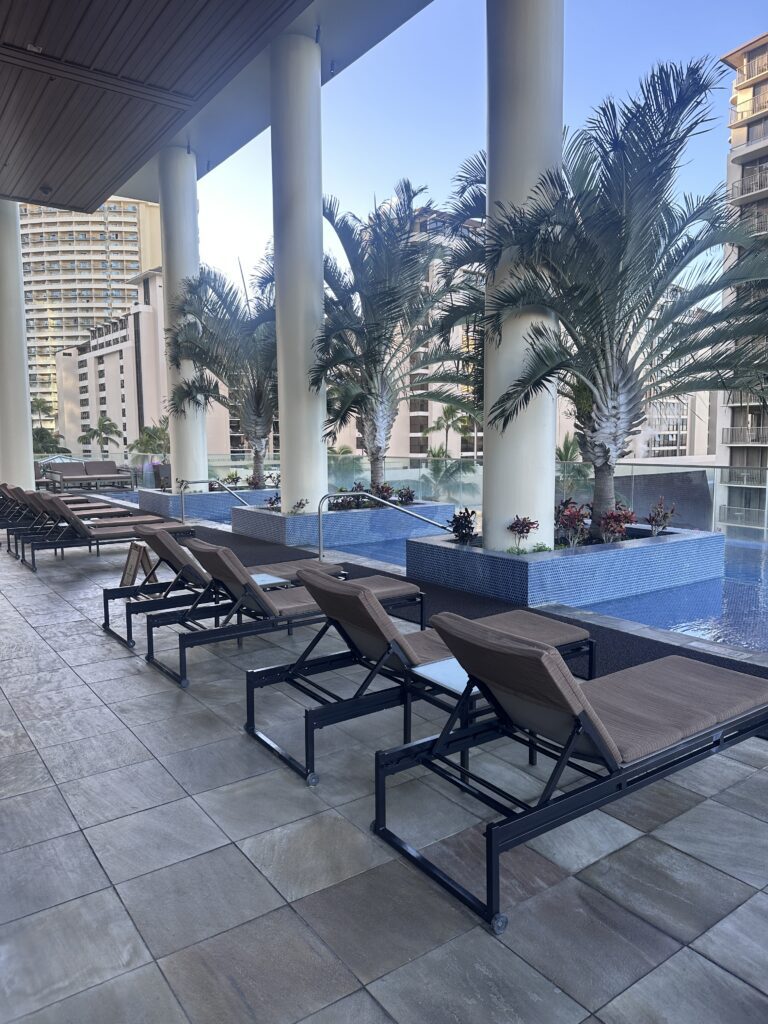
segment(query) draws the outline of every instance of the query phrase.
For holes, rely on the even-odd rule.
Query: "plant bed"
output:
[[[329,547],[430,535],[438,532],[436,527],[404,514],[396,509],[381,507],[323,512],[324,544]],[[316,514],[308,513],[293,515],[259,509],[234,506],[231,513],[233,531],[256,539],[293,546],[316,546],[318,542],[318,519]],[[438,502],[419,502],[406,507],[439,524],[446,523],[453,513],[454,505]]]
[[[534,606],[556,602],[576,606],[722,577],[724,573],[724,534],[670,528],[658,536],[650,537],[650,529],[638,526],[628,529],[628,539],[620,542],[588,545],[520,555],[485,550],[481,546],[460,544],[446,536],[408,539],[406,545],[407,576],[415,581],[435,583],[460,590],[496,597],[519,605]]]
[[[222,523],[230,523],[230,509],[243,507],[233,493],[223,490],[207,492],[187,492],[184,497],[185,517],[202,519]],[[180,495],[156,490],[142,489],[139,492],[139,507],[143,510],[177,519],[181,513],[181,502]],[[278,493],[274,488],[239,490],[234,493],[251,505],[259,506]]]

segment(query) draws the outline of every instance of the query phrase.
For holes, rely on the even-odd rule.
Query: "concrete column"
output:
[[[0,199],[0,480],[30,490],[35,489],[33,459],[32,426],[28,373],[28,356],[26,334],[19,214],[18,204]]]
[[[563,0],[487,0],[488,108],[488,216],[492,216],[498,202],[523,204],[541,173],[560,162],[562,149],[563,59]],[[518,375],[525,358],[524,336],[533,318],[527,316],[510,316],[503,326],[501,345],[485,349],[485,408],[483,496],[483,545],[496,551],[510,547],[512,538],[505,527],[516,514],[538,520],[541,526],[528,542],[552,545],[554,534],[556,416],[555,393],[538,396],[503,434],[486,423],[492,405]]]
[[[327,450],[322,437],[326,409],[324,393],[309,393],[308,373],[313,361],[312,345],[321,328],[323,313],[323,246],[321,140],[321,55],[319,45],[305,35],[289,34],[274,40],[271,52],[271,133],[276,313],[279,404],[281,494],[283,510],[289,510],[298,500],[309,499],[308,512],[315,511],[320,498],[327,490]]]
[[[159,185],[162,249],[165,326],[169,328],[173,322],[172,306],[185,278],[197,275],[200,266],[199,253],[196,156],[182,147],[168,147],[159,153]],[[205,411],[187,408],[185,416],[170,416],[169,424],[173,486],[174,493],[178,490],[177,479],[200,480],[208,478],[208,465]],[[183,361],[180,370],[167,365],[167,387],[169,396],[179,381],[194,376],[194,367],[191,361]],[[207,485],[196,485],[189,490],[207,490]]]

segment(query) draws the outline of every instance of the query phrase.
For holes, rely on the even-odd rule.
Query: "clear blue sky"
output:
[[[337,195],[343,207],[364,216],[376,198],[386,198],[400,176],[426,186],[437,203],[450,193],[452,174],[464,158],[485,144],[485,0],[435,0],[422,12],[323,88],[323,191]],[[625,95],[656,60],[684,60],[703,55],[719,56],[768,29],[768,4],[761,0],[724,3],[720,0],[566,0],[564,120],[569,127],[581,124],[592,107],[608,94]],[[204,178],[200,186],[201,259],[235,275],[240,257],[247,275],[272,235],[269,133],[265,133]],[[728,139],[726,123],[730,78],[715,96],[715,120],[710,132],[696,141],[680,180],[686,191],[708,191],[724,178]]]

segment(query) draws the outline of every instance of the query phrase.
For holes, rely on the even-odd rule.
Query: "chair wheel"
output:
[[[508,925],[508,917],[504,914],[495,914],[490,923],[493,934],[500,935],[505,931]]]
[[[306,779],[306,783],[308,787],[313,787],[317,786],[320,780],[318,773],[312,772],[307,775]]]

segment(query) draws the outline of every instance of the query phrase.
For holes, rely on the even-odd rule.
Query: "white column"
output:
[[[0,199],[0,480],[30,490],[35,489],[33,459],[32,426],[28,374],[28,356],[26,334],[19,214],[18,204]]]
[[[560,163],[562,142],[563,66],[563,0],[487,0],[488,106],[488,214],[492,216],[498,202],[523,203],[543,171]],[[516,514],[540,521],[539,529],[528,542],[552,545],[554,536],[556,413],[554,393],[537,397],[503,434],[486,423],[484,433],[483,512],[483,545],[494,550],[505,550],[513,539],[505,527]],[[504,322],[500,347],[485,349],[485,400],[486,420],[494,402],[518,375],[525,358],[524,336],[533,318],[515,315]]]
[[[276,38],[271,51],[272,172],[281,486],[282,509],[288,510],[300,499],[309,499],[308,513],[316,510],[319,499],[327,490],[327,450],[322,438],[325,415],[325,393],[309,393],[308,373],[313,361],[312,345],[321,328],[323,313],[323,246],[321,140],[321,55],[319,45],[305,35],[289,34]]]
[[[173,322],[172,306],[185,278],[197,275],[200,266],[199,253],[196,156],[182,147],[168,147],[159,153],[159,187],[162,245],[164,311],[166,330]],[[169,423],[173,491],[177,491],[177,479],[200,480],[208,478],[208,465],[205,411],[187,408],[185,416],[170,416]],[[191,361],[183,361],[180,370],[167,365],[167,387],[169,396],[179,381],[194,376],[194,367]],[[196,485],[189,490],[205,490],[207,485]]]

